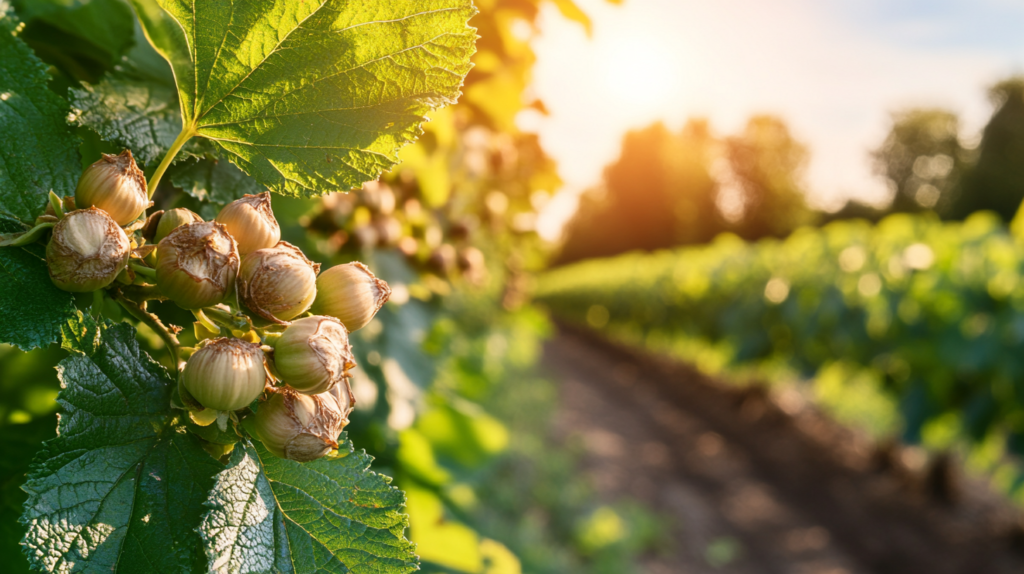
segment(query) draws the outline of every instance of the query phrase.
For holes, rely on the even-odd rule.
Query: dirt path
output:
[[[1018,514],[979,484],[932,472],[930,481],[898,472],[902,465],[881,470],[876,449],[806,406],[779,403],[760,392],[729,387],[707,379],[688,367],[613,345],[582,332],[564,328],[544,349],[547,368],[560,384],[561,405],[555,429],[561,439],[581,438],[586,449],[585,468],[604,499],[637,498],[663,513],[673,523],[671,555],[650,558],[646,563],[648,574],[742,573],[817,574],[1024,574],[1024,545]],[[951,492],[948,482],[955,479],[956,504],[938,502],[930,492]],[[713,568],[708,559],[728,562]]]

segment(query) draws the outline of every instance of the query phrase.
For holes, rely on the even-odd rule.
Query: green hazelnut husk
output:
[[[157,224],[153,238],[153,242],[158,243],[175,229],[184,225],[197,222],[203,222],[203,219],[197,214],[185,208],[175,208],[162,213]]]
[[[100,160],[91,165],[83,171],[75,191],[75,203],[79,208],[96,207],[105,211],[120,225],[124,226],[139,218],[150,203],[144,174],[135,162],[130,150],[124,150],[120,155],[103,154]]]
[[[90,208],[70,212],[54,226],[52,236],[46,248],[46,257],[50,278],[57,287],[66,291],[77,292],[89,292],[109,286],[126,267],[131,253],[131,245],[127,236],[118,224],[105,211],[95,208]]]
[[[332,391],[313,395],[299,393],[287,387],[278,388],[259,408],[255,415],[255,433],[270,452],[279,457],[300,462],[308,462],[322,457],[338,447],[337,437],[347,423],[352,403],[348,388],[345,384]]]
[[[328,391],[345,382],[349,370],[356,366],[347,331],[342,323],[333,317],[313,316],[300,319],[291,324],[274,344],[274,365],[281,379],[298,392],[306,394],[316,394]]]
[[[215,222],[196,222],[175,228],[159,242],[157,250],[156,276],[158,287],[163,294],[180,306],[187,309],[197,309],[219,303],[233,291],[239,263],[239,257],[236,243],[223,225]]]
[[[244,257],[240,266],[237,282],[240,301],[249,309],[269,321],[281,323],[289,321],[307,311],[316,297],[316,277],[321,266],[307,259],[298,247],[282,241],[274,247],[255,251]]]
[[[350,333],[364,327],[386,303],[392,291],[385,281],[379,279],[363,264],[358,261],[346,264],[335,266],[320,274],[316,281],[317,295],[311,310],[314,314],[334,317],[341,321]]]
[[[216,221],[225,225],[230,233],[237,241],[239,253],[243,256],[261,249],[270,248],[278,244],[281,238],[280,228],[271,208],[271,201],[269,191],[256,195],[247,195],[225,206],[216,217]]]
[[[234,338],[218,338],[210,341],[189,358],[181,375],[181,384],[192,398],[204,407],[218,411],[233,411],[246,407],[259,397],[263,391],[267,380],[265,358],[259,345]]]

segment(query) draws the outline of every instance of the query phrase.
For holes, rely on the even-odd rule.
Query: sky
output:
[[[849,197],[882,204],[889,194],[883,180],[873,173],[869,153],[885,139],[892,111],[919,106],[947,108],[959,114],[965,142],[975,142],[992,111],[986,88],[1003,77],[1024,71],[1024,0],[627,0],[619,7],[601,0],[575,0],[593,18],[593,34],[589,38],[582,27],[563,18],[551,3],[543,8],[534,45],[537,56],[532,90],[548,106],[549,116],[526,111],[519,119],[521,128],[539,133],[544,147],[558,162],[566,187],[547,207],[539,223],[543,235],[555,236],[560,222],[570,215],[580,191],[598,183],[603,166],[617,158],[623,132],[660,120],[677,129],[691,116],[706,116],[719,136],[738,132],[753,113],[782,115],[795,135],[812,152],[804,183],[813,206],[837,210]]]

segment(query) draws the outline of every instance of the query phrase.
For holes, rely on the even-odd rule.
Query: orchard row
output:
[[[537,296],[558,315],[644,343],[658,341],[676,349],[688,348],[698,361],[717,353],[716,361],[727,366],[784,365],[802,377],[813,377],[836,364],[854,365],[877,380],[882,393],[898,412],[904,439],[914,443],[942,433],[928,431],[953,427],[972,441],[994,439],[1012,453],[1024,455],[1024,257],[1019,241],[992,214],[978,213],[962,223],[942,223],[933,216],[893,215],[874,227],[862,221],[837,222],[820,229],[801,229],[786,239],[746,243],[725,234],[708,246],[586,262],[555,270],[542,279]]]

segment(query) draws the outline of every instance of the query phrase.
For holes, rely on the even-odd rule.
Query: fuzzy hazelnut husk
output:
[[[255,251],[243,257],[238,276],[238,291],[241,302],[252,311],[272,322],[286,322],[308,311],[317,295],[316,278],[321,265],[312,262],[305,257],[301,250],[291,244],[281,241],[274,247]]]
[[[441,245],[431,253],[428,259],[428,264],[431,269],[443,275],[447,275],[452,272],[457,264],[457,254],[455,248],[450,244],[445,243]]]
[[[269,399],[260,405],[255,417],[255,432],[266,448],[273,454],[279,457],[300,462],[308,462],[322,457],[338,447],[337,437],[348,422],[348,415],[352,408],[351,396],[346,385],[342,385],[331,391],[314,395],[301,394],[287,387],[276,389]]]
[[[229,233],[237,240],[239,253],[243,256],[261,249],[273,247],[278,244],[281,238],[280,228],[271,208],[271,201],[269,191],[255,195],[247,195],[225,206],[216,217],[216,221],[225,225]]]
[[[218,338],[210,341],[189,358],[181,375],[181,382],[191,397],[207,408],[220,411],[232,411],[246,407],[262,394],[267,379],[264,354],[259,345],[233,338]]]
[[[374,222],[374,227],[377,232],[379,244],[382,246],[391,246],[396,245],[403,236],[403,228],[401,222],[396,218],[392,216],[385,216]]]
[[[104,211],[94,207],[70,212],[54,226],[52,237],[46,248],[46,259],[50,277],[54,284],[61,289],[73,292],[88,292],[107,287],[127,265],[132,250],[128,237],[118,224]]]
[[[326,315],[339,319],[351,333],[367,325],[390,297],[391,291],[386,282],[377,278],[365,265],[359,262],[353,262],[347,264],[335,266],[320,274],[316,281],[317,295],[311,310],[318,315]]]
[[[204,221],[199,215],[185,208],[176,208],[163,212],[159,218],[153,238],[153,242],[158,243],[175,229],[184,225]]]
[[[356,366],[347,331],[342,323],[333,317],[313,316],[294,321],[284,332],[274,347],[274,364],[279,375],[294,390],[306,394],[319,394],[344,384],[349,370]]]
[[[196,222],[176,228],[159,242],[157,252],[156,277],[160,292],[183,308],[196,309],[216,304],[222,301],[234,287],[239,263],[239,257],[236,243],[223,225],[215,222]]]
[[[124,150],[120,155],[103,154],[101,159],[84,170],[79,180],[75,193],[75,204],[81,208],[93,206],[106,211],[112,219],[122,226],[127,225],[142,215],[149,203],[146,180],[144,175],[135,162],[130,150]]]

